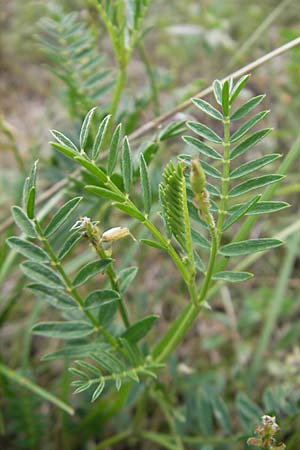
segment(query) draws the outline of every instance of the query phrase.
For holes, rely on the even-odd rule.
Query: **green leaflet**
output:
[[[263,201],[259,202],[247,212],[248,215],[277,212],[278,211],[286,208],[290,206],[287,202],[275,201]]]
[[[22,269],[27,276],[32,279],[49,286],[54,287],[58,289],[64,289],[65,287],[63,280],[56,274],[53,270],[46,266],[32,261],[26,261],[21,265]]]
[[[117,311],[117,306],[116,302],[110,302],[100,306],[98,315],[99,321],[104,328],[109,327],[109,326],[114,319],[115,316]]]
[[[82,197],[74,197],[76,198],[70,200],[60,208],[51,220],[47,226],[44,232],[46,237],[49,237],[59,229],[77,207],[79,203],[82,199]]]
[[[167,248],[167,247],[160,243],[159,242],[147,239],[141,239],[140,242],[154,248],[159,249],[165,251],[169,250]]]
[[[219,272],[214,274],[213,277],[214,280],[223,280],[229,282],[240,282],[245,281],[251,278],[253,278],[253,274],[252,274],[248,272],[240,272],[222,271],[224,272]]]
[[[91,156],[92,161],[96,161],[102,149],[102,148],[106,135],[108,124],[111,116],[107,115],[102,121],[99,126],[98,129],[92,149]]]
[[[232,428],[229,411],[224,401],[221,397],[214,397],[214,395],[211,399],[212,406],[213,410],[213,412],[217,421],[220,425],[223,430],[224,430],[225,434],[230,435],[232,432]]]
[[[120,297],[119,293],[113,290],[107,289],[102,289],[104,290],[99,290],[91,292],[85,300],[84,305],[85,305],[85,309],[89,309],[98,308],[102,305],[109,303],[114,302],[120,299]]]
[[[82,157],[78,157],[78,156],[74,158],[79,164],[85,168],[94,175],[102,181],[105,182],[107,182],[107,176],[103,170],[95,165],[95,164],[86,159]]]
[[[271,163],[281,157],[281,155],[279,154],[271,154],[264,156],[243,164],[235,169],[231,171],[230,176],[231,179],[234,179],[239,178],[263,167]]]
[[[90,185],[88,185],[84,187],[87,191],[92,193],[100,197],[110,199],[114,201],[121,202],[121,203],[125,201],[125,198],[117,193],[114,192],[107,189],[96,186]]]
[[[188,123],[187,121],[187,126],[194,132],[198,135],[214,143],[221,144],[222,140],[215,132],[205,125],[198,122],[190,121]]]
[[[37,262],[49,262],[50,260],[48,254],[42,249],[36,245],[30,242],[20,238],[16,237],[11,237],[7,239],[7,241],[8,245],[14,250],[29,259],[31,259]]]
[[[89,111],[85,117],[81,128],[80,135],[80,146],[81,150],[85,151],[85,148],[89,133],[91,124],[91,121],[97,108],[96,106]]]
[[[118,276],[120,288],[121,293],[125,293],[132,282],[136,276],[138,271],[138,267],[131,267],[123,269],[119,272]]]
[[[105,383],[104,380],[100,380],[99,384],[93,393],[91,400],[92,403],[97,400],[103,391],[105,387]],[[78,389],[77,392],[78,394]]]
[[[163,173],[163,181],[160,185],[161,202],[162,208],[162,213],[167,223],[167,229],[169,229],[183,249],[189,254],[192,252],[191,234],[190,227],[190,223],[187,204],[187,200],[186,183],[182,168],[182,164],[178,163],[176,167],[171,161],[166,167]]]
[[[140,174],[141,180],[142,194],[144,206],[144,210],[147,215],[149,215],[151,207],[152,201],[151,186],[150,184],[148,171],[146,163],[143,154],[141,154],[140,157]]]
[[[222,85],[220,81],[219,80],[215,80],[213,83],[213,92],[216,100],[218,104],[222,105]]]
[[[259,239],[251,239],[246,241],[242,241],[225,245],[221,247],[219,251],[221,255],[228,256],[238,256],[243,255],[250,254],[278,247],[278,246],[282,245],[282,241],[275,239],[261,238]]]
[[[276,182],[283,179],[285,176],[281,175],[277,175],[275,174],[273,175],[265,175],[263,176],[250,179],[232,188],[229,192],[229,196],[233,197],[241,195],[251,190],[260,188],[265,186]]]
[[[235,209],[235,210],[231,216],[225,221],[222,227],[222,231],[224,232],[225,231],[244,216],[253,206],[257,204],[257,203],[261,197],[262,196],[258,195],[248,201],[248,202],[239,205],[239,207]]]
[[[125,192],[129,194],[131,189],[133,176],[133,171],[132,156],[129,142],[127,136],[124,139],[122,150],[121,167],[123,182],[125,190]]]
[[[37,238],[37,234],[33,223],[27,216],[23,210],[18,206],[13,206],[11,209],[14,220],[17,225],[20,229],[25,235],[26,236],[30,238]]]
[[[83,344],[78,342],[74,343],[70,342],[68,344],[56,351],[43,355],[41,359],[44,361],[49,361],[59,359],[63,359],[68,358],[73,360],[76,358],[82,358],[93,353],[100,353],[107,348],[107,344],[99,342],[95,343]]]
[[[74,247],[79,240],[81,239],[81,235],[77,232],[76,232],[72,234],[68,236],[68,237],[63,244],[63,245],[58,256],[58,259],[61,260],[67,256]]]
[[[265,97],[265,95],[260,95],[253,98],[248,101],[234,112],[231,117],[231,121],[234,121],[239,120],[249,113],[261,103],[261,102]]]
[[[38,161],[35,161],[34,163],[30,174],[25,180],[23,188],[23,208],[29,219],[33,219],[34,217],[35,199],[35,192],[36,178]]]
[[[207,102],[201,99],[195,98],[193,98],[192,101],[198,109],[199,109],[206,114],[214,118],[214,119],[222,121],[223,119],[223,115],[215,108]]]
[[[76,288],[77,287],[85,283],[91,278],[95,276],[96,274],[104,272],[107,267],[111,264],[112,260],[110,259],[103,259],[101,260],[97,260],[89,263],[82,267],[75,277],[73,284]]]
[[[232,104],[242,90],[245,85],[250,77],[250,75],[245,75],[239,80],[237,82],[233,88],[230,97],[230,104]]]
[[[137,209],[128,205],[125,203],[114,203],[114,206],[127,214],[137,219],[142,222],[146,221],[145,220],[145,216]]]
[[[198,232],[196,230],[192,229],[191,232],[192,240],[194,244],[195,245],[201,247],[201,248],[210,249],[210,244],[208,240]]]
[[[224,116],[226,116],[226,118],[229,114],[229,92],[230,90],[229,85],[229,81],[227,80],[225,80],[222,87],[222,108]]]
[[[27,286],[29,289],[35,293],[38,299],[44,300],[51,304],[52,306],[62,310],[66,309],[70,309],[77,308],[77,305],[73,298],[62,290],[51,287],[49,285],[34,283]]]
[[[59,143],[53,142],[51,140],[50,144],[53,148],[57,150],[66,156],[72,159],[74,159],[78,154],[78,152],[71,149],[70,148]]]
[[[263,129],[254,133],[250,136],[241,142],[231,151],[230,155],[230,159],[232,160],[241,155],[254,146],[268,135],[272,130],[271,128],[266,128],[268,129]]]
[[[172,122],[170,123],[160,131],[158,139],[160,140],[158,141],[162,141],[181,135],[184,130],[185,126],[185,120],[177,122]]]
[[[267,115],[270,111],[268,110],[266,111],[262,111],[258,113],[252,117],[247,121],[231,136],[230,140],[231,144],[237,141],[241,138],[257,124],[267,116]]]
[[[64,339],[68,340],[71,339],[79,339],[88,336],[94,332],[94,329],[92,325],[86,322],[80,321],[70,321],[66,322],[45,322],[39,323],[33,326],[32,331],[35,334],[42,336],[51,338]]]
[[[124,340],[125,339],[131,343],[135,343],[141,340],[151,329],[154,324],[154,323],[158,318],[159,317],[155,315],[151,315],[144,318],[132,325],[123,332],[121,336]]]
[[[121,124],[119,124],[116,129],[112,137],[108,156],[107,163],[107,172],[109,176],[113,173],[117,160],[118,154],[121,135],[121,128],[122,128]]]
[[[51,133],[53,136],[57,141],[63,148],[69,148],[72,152],[73,153],[78,153],[79,151],[75,144],[67,137],[64,134],[60,132],[55,130],[51,130]]]
[[[191,145],[196,148],[199,152],[199,153],[217,160],[222,160],[222,155],[215,150],[214,149],[198,139],[195,138],[190,136],[183,136],[183,139],[187,144]]]

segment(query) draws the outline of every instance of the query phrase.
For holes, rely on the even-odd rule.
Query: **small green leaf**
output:
[[[42,322],[37,324],[33,326],[32,331],[35,334],[42,336],[51,338],[64,339],[68,340],[71,339],[79,339],[88,336],[94,332],[94,329],[92,325],[86,322],[80,321],[71,321],[67,322]]]
[[[127,136],[124,139],[122,150],[121,167],[122,176],[125,190],[126,193],[130,193],[131,188],[132,184],[133,175],[133,171],[132,156],[130,147],[129,142]]]
[[[132,282],[136,276],[138,271],[138,268],[136,267],[128,267],[130,268],[126,268],[119,272],[118,276],[120,287],[120,289],[121,293],[125,293]]]
[[[222,87],[222,108],[224,116],[226,116],[226,118],[229,114],[229,81],[227,80],[225,80]]]
[[[66,294],[63,290],[54,288],[44,284],[34,283],[27,286],[27,287],[36,294],[38,299],[42,299],[46,301],[56,308],[61,309],[70,309],[77,308],[77,304],[70,295]]]
[[[11,209],[14,220],[17,225],[20,229],[27,237],[32,238],[37,238],[37,234],[33,223],[27,216],[23,210],[18,206],[13,206]]]
[[[95,276],[96,274],[104,272],[109,265],[111,264],[112,260],[110,259],[101,259],[103,260],[99,260],[93,261],[87,264],[83,267],[82,267],[75,277],[74,281],[73,282],[74,286],[77,287],[85,283],[91,278]]]
[[[84,305],[85,305],[85,309],[89,309],[98,308],[102,305],[109,303],[114,302],[120,299],[120,297],[119,293],[113,290],[105,289],[101,290],[99,290],[91,292],[86,299]]]
[[[47,226],[44,232],[46,237],[49,237],[59,229],[77,207],[82,198],[83,197],[74,197],[76,198],[70,200],[61,207],[53,217]]]
[[[232,160],[241,155],[245,153],[246,151],[254,146],[268,135],[272,130],[271,128],[267,128],[269,129],[264,129],[254,133],[249,137],[243,141],[238,144],[232,151],[230,154],[230,159]]]
[[[261,195],[257,195],[248,202],[240,205],[235,211],[224,223],[222,227],[222,231],[224,232],[225,231],[229,228],[235,223],[239,220],[258,202],[261,197]]]
[[[119,124],[116,129],[112,137],[107,162],[107,172],[109,176],[113,173],[117,160],[118,153],[120,141],[121,133],[121,124]]]
[[[198,232],[192,229],[191,232],[191,234],[194,245],[196,245],[203,248],[210,249],[210,244],[207,239]]]
[[[206,161],[201,161],[201,166],[206,175],[208,175],[215,178],[219,179],[222,177],[222,173],[217,169],[211,165],[205,162]]]
[[[264,156],[243,164],[230,172],[230,178],[233,179],[239,178],[254,171],[258,170],[263,167],[271,163],[281,157],[281,155],[279,154],[271,154]]]
[[[235,111],[231,117],[231,121],[234,121],[239,120],[249,113],[257,106],[258,106],[265,97],[265,95],[260,95],[251,99]]]
[[[253,278],[253,274],[252,274],[248,272],[240,272],[222,271],[224,272],[219,272],[214,274],[212,278],[215,280],[223,280],[229,282],[240,282],[245,281],[251,278]]]
[[[197,122],[192,121],[188,121],[190,122],[187,122],[187,126],[198,135],[210,141],[218,144],[222,143],[222,139],[212,130],[205,125]]]
[[[32,279],[49,286],[54,287],[58,289],[64,289],[65,287],[64,283],[62,280],[53,270],[46,266],[39,263],[34,262],[30,261],[26,261],[21,265],[22,269],[27,276]]]
[[[98,343],[100,342],[95,343],[83,344],[77,342],[73,344],[72,341],[70,344],[66,345],[58,350],[50,353],[45,354],[41,359],[44,361],[50,361],[52,360],[70,358],[68,359],[73,360],[76,358],[82,358],[92,353],[98,353],[102,351],[107,348],[107,344],[103,343]]]
[[[74,157],[78,155],[78,152],[71,149],[59,143],[53,142],[51,140],[50,144],[53,148],[57,150],[66,156],[70,158],[74,159]]]
[[[288,203],[280,201],[262,201],[258,203],[247,212],[248,215],[260,214],[267,213],[271,213],[279,211],[286,208],[290,206]]]
[[[159,141],[163,141],[169,139],[169,138],[173,138],[177,136],[182,134],[183,130],[184,130],[185,122],[183,119],[182,121],[178,121],[169,123],[168,125],[161,130],[158,137]]]
[[[92,396],[91,402],[93,402],[97,400],[99,398],[105,387],[105,382],[102,378],[99,384],[95,390]]]
[[[233,159],[241,155],[251,148],[267,136],[272,130],[272,128],[265,128],[265,129],[258,131],[257,131],[250,136],[246,139],[238,144],[232,151],[230,154],[230,159]]]
[[[146,214],[149,215],[152,201],[151,188],[147,166],[143,154],[141,154],[140,157],[140,173],[141,181],[142,193],[144,205],[144,209]]]
[[[183,140],[188,144],[191,145],[196,148],[199,152],[200,153],[204,155],[212,158],[216,160],[223,160],[222,155],[215,150],[214,149],[198,139],[188,136],[183,136]]]
[[[220,253],[225,256],[236,256],[250,254],[278,247],[278,246],[282,245],[282,241],[275,239],[261,238],[259,239],[251,239],[246,241],[242,241],[225,245],[220,248]]]
[[[213,90],[215,98],[218,104],[222,105],[222,85],[220,81],[219,80],[215,80],[213,83]]]
[[[69,253],[74,247],[79,240],[81,239],[81,235],[79,233],[75,232],[68,237],[63,244],[63,245],[58,256],[58,259],[61,260],[66,257]]]
[[[85,150],[85,147],[89,133],[91,124],[91,121],[95,112],[97,108],[96,106],[89,111],[85,117],[81,128],[80,135],[80,144],[81,150]]]
[[[155,315],[151,315],[144,318],[132,325],[128,328],[122,333],[121,337],[125,339],[131,343],[135,343],[141,340],[150,330],[154,324],[154,323],[158,318],[159,317]]]
[[[237,82],[233,88],[231,93],[230,100],[230,104],[232,104],[242,90],[245,85],[250,77],[250,75],[245,75],[239,80]]]
[[[67,137],[62,133],[60,132],[55,130],[51,130],[51,133],[53,136],[57,141],[63,148],[68,148],[72,150],[72,152],[74,152],[78,153],[78,149],[74,143]]]
[[[32,219],[34,218],[35,204],[35,196],[36,190],[34,185],[29,191],[27,199],[26,209],[27,215],[30,218],[28,219]]]
[[[104,327],[108,327],[113,320],[117,311],[117,307],[116,302],[110,302],[102,305],[100,305],[99,312],[99,320],[102,326]]]
[[[91,173],[104,182],[107,182],[107,176],[104,171],[93,163],[84,158],[80,157],[75,157],[74,159],[82,166],[88,170]]]
[[[102,121],[99,126],[93,146],[91,154],[91,160],[96,161],[102,149],[103,144],[105,141],[106,134],[109,121],[111,116],[107,115]]]
[[[267,185],[277,182],[285,177],[284,175],[265,175],[263,176],[254,178],[247,180],[244,182],[232,188],[229,192],[229,196],[233,197],[241,195],[251,190],[260,188]]]
[[[36,245],[30,242],[20,238],[16,237],[11,237],[7,239],[7,241],[8,245],[14,250],[29,259],[31,259],[38,262],[49,262],[50,260],[48,254],[42,249]]]
[[[224,401],[221,397],[212,397],[211,400],[212,404],[213,412],[216,418],[216,419],[226,434],[229,435],[232,433],[232,429],[229,411]]]
[[[167,247],[160,243],[159,242],[147,239],[141,239],[140,242],[154,248],[159,249],[165,251],[169,250],[167,248]]]
[[[85,188],[87,191],[92,193],[102,198],[106,198],[110,199],[114,201],[120,202],[124,202],[125,200],[125,198],[117,193],[114,192],[107,189],[96,186],[90,185],[85,186]]]
[[[142,222],[144,222],[146,218],[145,217],[139,210],[128,205],[123,203],[114,203],[114,206],[120,210],[124,212],[130,216],[135,218]]]
[[[262,111],[258,113],[252,117],[247,121],[231,136],[230,140],[231,144],[237,141],[247,133],[251,129],[262,120],[269,114],[269,110],[265,111]]]
[[[215,119],[222,121],[223,119],[223,115],[215,108],[207,102],[201,99],[195,98],[193,98],[192,101],[201,111]]]

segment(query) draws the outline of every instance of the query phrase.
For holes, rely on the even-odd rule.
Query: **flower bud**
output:
[[[115,227],[106,231],[102,234],[101,241],[104,242],[110,242],[118,240],[123,238],[127,236],[130,236],[135,240],[133,236],[131,234],[128,228],[124,227]]]
[[[190,178],[191,185],[192,189],[195,194],[202,194],[205,188],[206,179],[205,174],[197,157],[192,158],[192,166]]]

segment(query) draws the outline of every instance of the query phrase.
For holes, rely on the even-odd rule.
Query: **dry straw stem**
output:
[[[265,64],[271,60],[288,51],[294,47],[300,44],[300,36],[275,49],[243,67],[228,75],[221,80],[222,82],[230,78],[236,79],[248,73]],[[166,113],[159,116],[157,118],[146,123],[140,127],[129,136],[130,141],[140,138],[151,131],[158,128],[166,121],[178,113],[188,108],[192,103],[191,98]],[[38,204],[46,200],[68,184],[68,178],[64,178],[64,179],[55,184],[48,190],[43,193],[37,200]],[[213,90],[212,84],[210,86],[192,96],[194,98],[203,98],[210,94]],[[7,218],[0,226],[0,233],[13,224],[12,218]],[[79,171],[75,171],[71,176],[75,176]]]

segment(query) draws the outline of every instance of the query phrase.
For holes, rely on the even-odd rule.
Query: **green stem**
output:
[[[122,298],[119,285],[118,278],[112,266],[109,266],[105,271],[110,281],[110,282],[112,289],[119,293],[119,299],[117,303],[118,307],[120,313],[125,326],[126,326],[127,329],[130,325],[130,324],[126,308],[124,304],[124,302]],[[107,258],[106,252],[105,251],[102,247],[100,243],[92,242],[94,248],[97,253],[100,257],[102,259]]]
[[[97,445],[92,449],[95,450],[106,450],[111,446],[120,442],[127,440],[132,434],[131,430],[126,430],[128,431],[121,432],[111,437],[107,438],[103,440]]]
[[[114,122],[117,111],[121,96],[124,86],[126,79],[126,66],[120,66],[118,76],[114,90],[111,104],[110,109],[111,118],[110,123],[113,124]],[[108,135],[110,134],[109,132]]]
[[[62,277],[65,283],[67,290],[72,296],[78,305],[80,309],[88,319],[94,326],[96,331],[100,333],[114,348],[119,349],[119,344],[117,340],[104,328],[90,312],[84,308],[84,301],[80,295],[77,290],[73,285],[70,279],[63,268],[59,260],[56,256],[51,246],[45,236],[41,226],[36,218],[34,220],[35,227],[40,240],[43,244],[52,261],[52,266],[56,268],[56,269]]]
[[[223,163],[223,172],[221,182],[221,201],[220,206],[217,223],[217,227],[219,239],[221,235],[221,228],[227,213],[228,194],[230,177],[229,178],[230,172],[230,119],[228,115],[224,120],[224,133],[223,146],[224,150]]]

